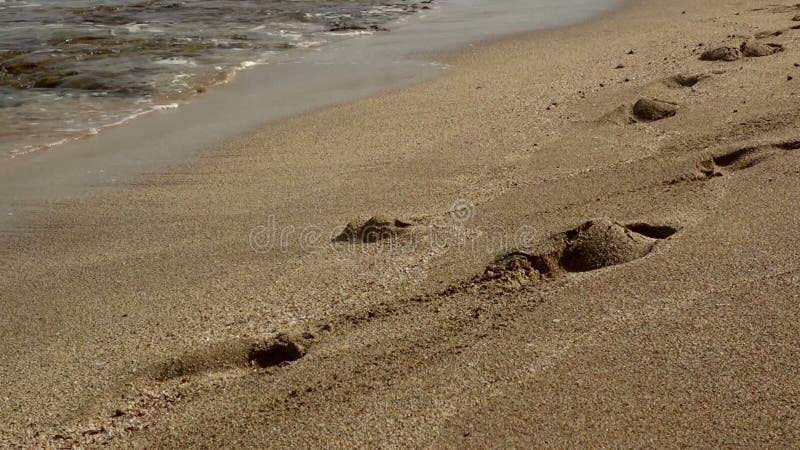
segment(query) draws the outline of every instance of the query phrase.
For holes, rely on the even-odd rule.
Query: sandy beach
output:
[[[789,448],[800,446],[800,260],[798,199],[800,166],[800,21],[798,5],[757,0],[636,0],[588,23],[475,45],[439,57],[453,68],[434,80],[282,120],[207,149],[198,160],[142,175],[132,185],[38,208],[17,229],[0,234],[0,446],[18,448],[428,448],[706,447]]]

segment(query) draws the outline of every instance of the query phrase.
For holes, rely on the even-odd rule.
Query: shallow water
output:
[[[0,0],[0,125],[0,155],[14,155],[83,135],[96,133],[101,128],[128,120],[153,110],[175,107],[175,102],[228,80],[237,70],[270,61],[276,54],[298,48],[313,48],[347,36],[385,32],[387,25],[419,10],[429,8],[430,0],[40,0]]]
[[[621,5],[624,0],[436,0],[435,7],[423,13],[406,16],[402,23],[393,23],[389,32],[338,40],[324,46],[279,52],[272,57],[269,64],[242,71],[231,83],[188,101],[178,101],[180,107],[147,114],[122,126],[110,127],[90,139],[72,141],[45,151],[36,151],[11,159],[0,157],[0,232],[23,229],[27,217],[43,212],[52,203],[104,189],[115,189],[145,173],[156,172],[175,164],[183,164],[210,147],[274,121],[333,104],[420,82],[441,74],[445,68],[430,56],[431,52],[460,48],[473,42],[505,36],[514,33],[563,26],[587,20]]]

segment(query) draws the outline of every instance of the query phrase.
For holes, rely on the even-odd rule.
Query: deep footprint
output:
[[[252,366],[264,368],[283,365],[302,358],[306,353],[306,347],[286,336],[280,335],[274,341],[259,344],[252,347],[248,353],[248,360]]]
[[[643,223],[624,225],[609,219],[599,219],[586,222],[580,226],[551,237],[543,252],[517,251],[503,255],[486,268],[485,275],[489,279],[521,277],[545,279],[552,278],[568,273],[588,272],[637,260],[652,252],[658,241],[666,239],[678,232],[678,228],[668,225],[654,225]]]

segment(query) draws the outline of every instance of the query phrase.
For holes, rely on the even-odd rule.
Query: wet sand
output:
[[[191,163],[143,177],[132,187],[58,204],[3,239],[0,256],[1,325],[0,442],[33,446],[312,448],[391,447],[797,447],[800,349],[797,231],[800,162],[797,103],[800,57],[799,8],[758,1],[639,1],[590,23],[535,33],[471,48],[446,56],[453,69],[432,81],[278,122],[215,147]],[[701,53],[725,46],[732,61],[701,61]]]

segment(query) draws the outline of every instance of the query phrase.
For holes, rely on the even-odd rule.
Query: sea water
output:
[[[335,40],[351,36],[388,32],[388,25],[416,12],[430,8],[430,0],[27,0],[0,0],[0,156],[12,156],[44,148],[124,122],[152,111],[176,107],[178,102],[204,91],[211,86],[227,82],[237,71],[268,62],[277,54],[293,49],[318,47]]]

